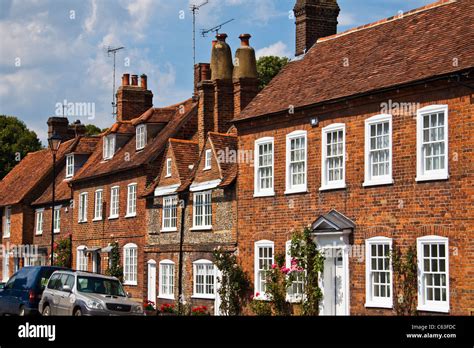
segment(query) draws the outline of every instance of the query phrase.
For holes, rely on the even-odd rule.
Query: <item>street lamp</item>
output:
[[[58,151],[61,144],[61,137],[54,133],[48,140],[49,148],[52,154],[53,158],[53,166],[52,170],[53,174],[52,185],[52,205],[51,209],[52,213],[51,226],[51,266],[55,265],[54,264],[54,224],[55,202],[55,181],[56,173],[55,169],[56,161],[56,155]]]

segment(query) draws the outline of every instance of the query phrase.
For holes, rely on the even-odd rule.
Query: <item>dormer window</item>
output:
[[[104,136],[103,151],[103,159],[106,160],[110,159],[114,156],[115,150],[115,135],[109,135],[105,137]]]
[[[166,177],[171,177],[172,173],[172,159],[168,158],[166,161]]]
[[[147,140],[147,134],[146,125],[138,125],[136,129],[136,150],[140,150],[142,149],[146,146]]]
[[[74,155],[70,154],[71,155],[67,155],[66,160],[66,178],[72,178],[74,174]]]
[[[212,151],[211,149],[207,149],[205,153],[205,165],[204,170],[210,170],[212,166]]]

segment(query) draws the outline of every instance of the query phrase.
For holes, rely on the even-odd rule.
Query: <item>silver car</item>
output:
[[[143,317],[144,313],[142,305],[129,299],[118,279],[114,277],[110,277],[92,273],[76,271],[57,271],[52,274],[44,291],[39,306],[39,312],[46,316],[67,316],[71,315],[78,316],[134,316],[139,315]]]

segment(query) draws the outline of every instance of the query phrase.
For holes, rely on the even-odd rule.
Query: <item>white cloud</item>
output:
[[[358,22],[354,14],[350,13],[343,12],[339,15],[338,20],[338,24],[342,26],[353,26],[358,24]]]
[[[91,0],[91,13],[89,17],[88,16],[84,22],[84,27],[86,32],[91,33],[94,29],[95,25],[97,21],[97,1],[95,0]]]
[[[286,57],[290,57],[292,56],[292,52],[288,49],[287,45],[281,41],[279,41],[275,43],[257,50],[256,53],[257,59],[263,56],[275,56]]]

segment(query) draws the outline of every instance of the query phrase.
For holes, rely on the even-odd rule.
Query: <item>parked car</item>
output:
[[[142,304],[132,301],[124,290],[120,282],[117,278],[87,272],[77,271],[57,271],[51,277],[43,293],[39,306],[39,311],[45,316],[57,315],[92,316],[129,316],[144,315]]]
[[[38,306],[45,286],[49,278],[54,271],[65,269],[60,267],[42,266],[36,266],[32,267],[25,267],[14,273],[2,289],[0,289],[0,315],[19,315],[21,316],[38,314]]]

